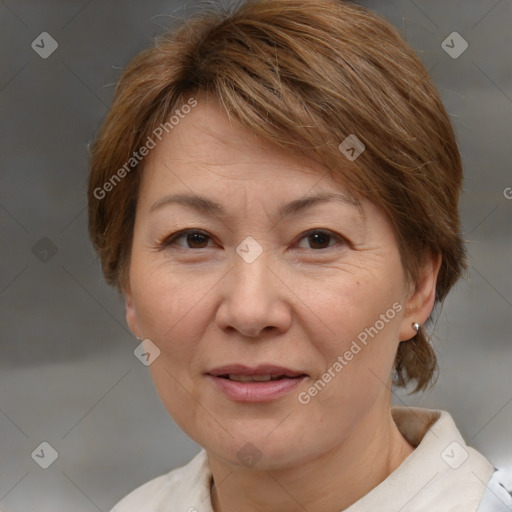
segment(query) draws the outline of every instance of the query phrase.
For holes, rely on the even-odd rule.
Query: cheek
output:
[[[318,336],[311,332],[311,338],[319,340],[321,351],[329,353],[331,358],[349,349],[352,341],[359,339],[363,342],[370,339],[377,338],[393,339],[398,327],[402,300],[401,285],[390,277],[394,273],[381,271],[377,273],[362,272],[349,274],[340,272],[333,274],[333,278],[320,283],[312,280],[308,289],[304,288],[302,292],[306,305],[315,313],[312,317],[315,324],[328,336]]]
[[[205,303],[204,299],[212,285],[198,273],[188,274],[173,266],[163,264],[153,265],[140,261],[141,265],[132,264],[131,282],[134,301],[136,305],[137,315],[147,337],[153,336],[155,342],[163,343],[178,338],[184,342],[188,338],[193,338],[193,333],[200,325],[200,319],[205,317],[200,312]]]
[[[375,300],[370,304],[367,300],[363,307],[345,304],[344,308],[333,308],[330,317],[331,327],[337,336],[330,335],[329,339],[311,338],[316,340],[316,351],[321,354],[324,366],[303,391],[300,402],[308,419],[312,424],[321,426],[323,441],[328,444],[339,437],[341,432],[348,433],[371,410],[375,403],[382,399],[388,392],[388,383],[397,347],[400,304],[382,296],[382,302]]]
[[[144,335],[158,347],[161,353],[149,367],[157,391],[168,412],[183,429],[192,419],[185,419],[194,411],[190,406],[191,396],[195,395],[197,383],[196,377],[200,364],[199,341],[203,336],[205,325],[208,320],[208,313],[204,310],[207,306],[207,292],[212,286],[200,278],[192,279],[188,276],[163,267],[157,268],[134,267],[131,275],[132,291],[138,319]]]
[[[326,383],[325,387],[318,383],[319,390],[310,389],[318,401],[317,405],[322,409],[336,407],[346,421],[347,410],[352,415],[363,409],[375,399],[377,395],[385,389],[393,363],[398,343],[398,334],[401,316],[403,310],[401,282],[391,276],[395,274],[391,271],[372,274],[364,272],[345,274],[340,273],[337,280],[331,280],[320,289],[316,283],[317,292],[312,303],[317,314],[314,324],[321,330],[315,331],[313,323],[308,327],[310,340],[314,342],[316,351],[320,355],[324,365],[314,377]],[[328,334],[323,337],[320,332]]]
[[[196,441],[195,430],[191,427],[197,424],[198,409],[190,406],[197,394],[197,381],[194,377],[200,357],[198,353],[198,341],[205,329],[201,319],[207,320],[207,314],[203,311],[206,304],[204,298],[210,286],[200,280],[191,281],[181,274],[164,269],[146,268],[137,270],[134,265],[131,277],[132,291],[139,321],[144,334],[148,338],[159,348],[160,354],[148,368],[161,401],[169,414],[177,424]],[[209,418],[203,418],[200,423],[205,425]]]

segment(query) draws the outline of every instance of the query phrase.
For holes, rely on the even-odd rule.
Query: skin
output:
[[[197,106],[161,141],[146,160],[137,207],[128,283],[125,287],[127,321],[134,335],[152,340],[162,353],[149,367],[159,396],[172,418],[194,440],[207,450],[215,486],[211,498],[215,512],[256,511],[338,511],[348,507],[385,479],[414,449],[401,435],[390,414],[392,365],[399,342],[414,337],[413,322],[424,323],[433,308],[440,257],[430,257],[415,285],[407,282],[401,262],[397,242],[387,218],[376,206],[361,198],[360,208],[345,202],[325,202],[279,220],[274,213],[283,203],[319,192],[349,192],[327,176],[325,168],[310,159],[293,157],[261,139],[229,119],[214,101],[200,98]],[[212,368],[235,363],[248,365],[275,364],[302,371],[308,375],[300,387],[284,397],[265,403],[240,403],[227,398],[204,374]],[[307,390],[350,346],[357,335],[373,324],[397,302],[404,307],[308,404],[300,404],[297,393]],[[165,205],[150,211],[151,206],[168,194],[189,193],[206,196],[224,206],[229,217],[203,214],[181,205]],[[248,264],[235,250],[248,235],[254,238],[264,251],[254,262]],[[259,450],[262,458],[250,468],[242,463],[236,453],[249,442]],[[160,243],[182,229],[199,229],[204,238],[182,236],[165,248]],[[316,238],[307,232],[315,228],[330,231],[332,236]]]

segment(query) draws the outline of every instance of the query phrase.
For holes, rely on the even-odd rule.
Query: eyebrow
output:
[[[228,213],[222,205],[204,196],[188,194],[176,194],[163,197],[154,203],[149,209],[149,214],[166,206],[176,204],[191,208],[203,214],[211,214],[223,217],[227,217]],[[315,205],[335,201],[344,203],[354,207],[360,208],[360,203],[356,200],[343,193],[337,192],[328,192],[300,198],[284,204],[277,210],[276,215],[280,218],[284,218],[285,216],[298,214]]]

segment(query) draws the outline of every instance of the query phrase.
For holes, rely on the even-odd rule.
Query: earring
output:
[[[412,323],[412,326],[414,330],[418,333],[420,329],[420,324],[416,322]]]
[[[136,337],[138,341],[143,341],[143,338],[141,338],[137,336],[138,337]]]

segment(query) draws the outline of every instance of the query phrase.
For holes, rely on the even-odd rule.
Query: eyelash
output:
[[[170,248],[178,239],[190,234],[199,234],[212,241],[212,237],[202,230],[194,229],[185,229],[177,232],[169,236],[160,242],[158,244],[158,249],[161,250]],[[346,245],[348,243],[347,239],[331,231],[322,229],[312,229],[304,233],[300,236],[299,241],[317,233],[326,236],[337,239]],[[187,250],[199,250],[209,248],[207,247],[203,247],[196,249],[179,246],[181,248]],[[330,246],[320,249],[309,249],[315,252],[332,248],[334,246]]]

